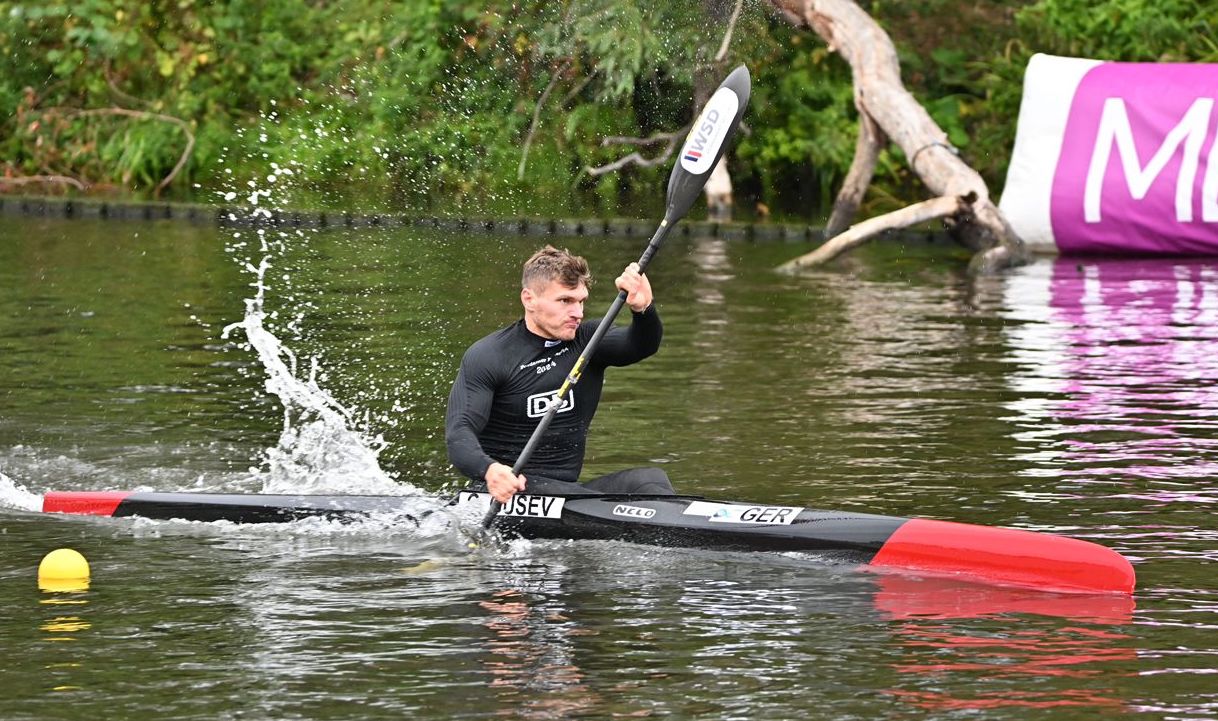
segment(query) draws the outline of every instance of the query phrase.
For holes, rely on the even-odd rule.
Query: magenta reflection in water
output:
[[[1025,322],[1009,326],[1007,333],[1019,368],[1011,379],[1021,398],[1010,406],[1018,412],[1019,439],[1031,445],[1022,456],[1031,462],[1033,475],[1111,480],[1117,478],[1172,479],[1218,476],[1218,464],[1213,461],[1218,414],[1218,265],[1213,261],[1153,259],[1058,259],[1034,264],[1012,277],[1007,289],[1008,317]],[[1190,487],[1167,491],[1210,503],[1218,499],[1211,489]]]

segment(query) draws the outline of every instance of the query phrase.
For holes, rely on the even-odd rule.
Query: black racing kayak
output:
[[[965,576],[989,582],[1034,587],[1055,592],[1132,593],[1136,575],[1125,557],[1099,544],[1053,534],[944,521],[739,502],[714,501],[692,496],[595,495],[551,496],[517,494],[499,511],[494,527],[502,533],[532,539],[618,540],[653,545],[740,551],[842,551],[873,569],[898,569]],[[43,512],[243,523],[285,522],[310,517],[345,518],[418,513],[418,496],[226,494],[104,491],[100,492],[52,492],[44,495]],[[458,506],[474,505],[480,512],[490,507],[489,494],[462,490],[454,502]]]

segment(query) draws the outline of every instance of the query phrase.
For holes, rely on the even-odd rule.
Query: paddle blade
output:
[[[680,155],[670,175],[667,192],[666,219],[670,225],[685,215],[696,200],[736,132],[751,95],[751,77],[747,67],[740,65],[728,75],[708,101],[692,127],[682,147]]]

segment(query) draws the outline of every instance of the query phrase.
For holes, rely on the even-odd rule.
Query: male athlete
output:
[[[583,370],[579,382],[567,390],[563,403],[519,476],[510,471],[544,413],[601,321],[582,321],[591,278],[586,260],[548,245],[528,259],[523,266],[521,296],[524,318],[479,340],[466,351],[449,397],[446,418],[446,439],[449,459],[462,473],[485,484],[492,497],[505,504],[518,491],[540,494],[612,493],[674,494],[666,474],[658,468],[636,468],[612,473],[579,485],[577,481],[583,464],[586,437],[600,399],[606,367],[631,365],[656,353],[663,333],[649,281],[632,262],[616,280],[617,289],[627,291],[626,303],[633,314],[630,326],[609,328]]]

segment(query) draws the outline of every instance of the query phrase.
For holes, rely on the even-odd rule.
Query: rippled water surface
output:
[[[411,229],[258,233],[178,224],[65,221],[0,217],[0,645],[0,709],[11,719],[172,718],[176,719],[579,718],[1218,718],[1218,604],[1215,466],[1218,461],[1218,263],[1186,260],[1044,260],[1001,277],[970,282],[958,251],[940,246],[872,246],[834,270],[791,279],[770,270],[802,247],[674,237],[650,269],[667,333],[662,352],[641,365],[611,373],[589,446],[588,475],[640,464],[663,464],[681,491],[723,498],[949,519],[1058,532],[1109,545],[1134,561],[1139,579],[1135,598],[1056,595],[905,575],[873,575],[829,558],[786,554],[730,554],[587,542],[540,542],[471,550],[454,521],[413,526],[388,517],[345,526],[317,521],[260,527],[42,515],[32,510],[46,490],[113,489],[402,493],[437,506],[458,482],[444,459],[442,420],[448,387],[466,345],[518,316],[517,268],[539,240]],[[326,398],[321,407],[285,409],[255,348],[246,305],[264,258],[265,321],[300,392]],[[646,239],[568,238],[600,274],[589,313],[608,307],[616,269],[638,256]],[[42,554],[62,545],[78,549],[93,563],[92,584],[75,592],[40,592],[34,574]]]

